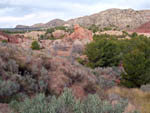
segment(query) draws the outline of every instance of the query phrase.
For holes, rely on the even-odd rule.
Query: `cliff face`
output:
[[[100,27],[101,28],[108,27],[112,26],[120,29],[132,29],[136,28],[145,23],[149,21],[150,21],[150,10],[146,10],[136,11],[132,9],[108,9],[108,10],[89,16],[82,17],[74,19],[68,21],[67,23],[71,25],[74,24],[79,24],[85,26],[89,26],[93,24],[94,24]]]
[[[110,27],[114,27],[120,29],[124,29],[131,30],[138,27],[147,22],[150,21],[150,10],[141,10],[137,11],[132,9],[110,9],[103,11],[99,13],[88,16],[86,16],[69,20],[65,22],[65,21],[58,19],[53,20],[45,24],[41,24],[41,26],[38,25],[38,27],[44,27],[42,28],[53,27],[60,26],[65,24],[70,25],[80,24],[81,25],[86,27],[91,25],[94,24],[100,27],[101,28]],[[34,27],[35,25],[31,26]]]

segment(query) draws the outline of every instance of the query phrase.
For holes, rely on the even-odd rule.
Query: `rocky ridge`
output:
[[[60,19],[55,19],[53,20],[52,20],[44,24],[45,23],[38,23],[31,26],[19,25],[16,26],[16,28],[46,28],[53,27],[60,26],[64,25],[65,21]]]
[[[100,27],[100,28],[111,27],[115,27],[117,29],[125,29],[130,30],[136,28],[149,21],[150,21],[150,10],[142,10],[124,9],[117,9],[113,8],[115,9],[109,9],[92,15],[88,16],[81,17],[69,20],[65,22],[65,21],[57,19],[51,21],[45,24],[38,24],[38,26],[34,25],[30,27],[39,27],[43,28],[60,26],[63,25],[67,25],[71,26],[77,24],[87,27],[92,25],[94,24]]]

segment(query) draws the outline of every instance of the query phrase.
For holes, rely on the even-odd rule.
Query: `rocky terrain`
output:
[[[79,24],[88,26],[94,24],[103,28],[106,27],[115,27],[121,29],[132,29],[137,27],[149,21],[150,19],[150,11],[148,10],[144,10],[138,11],[131,9],[109,9],[105,11],[103,11],[101,12],[93,15],[79,18],[71,20],[68,21],[69,24],[77,24],[77,23]]]
[[[38,42],[40,46],[41,50],[31,50],[31,46],[34,39],[27,37],[20,37],[16,35],[9,35],[1,32],[0,37],[1,42],[0,43],[0,80],[4,81],[0,84],[0,88],[4,87],[4,90],[0,89],[0,103],[0,113],[10,113],[12,109],[8,104],[5,104],[12,99],[13,95],[17,95],[17,97],[23,99],[23,95],[28,95],[34,98],[35,93],[41,92],[50,95],[54,95],[58,96],[62,94],[65,88],[72,89],[72,92],[75,97],[82,100],[90,94],[99,94],[101,98],[109,100],[111,104],[119,103],[120,99],[123,99],[119,96],[117,96],[117,100],[113,100],[113,94],[109,93],[109,96],[105,90],[113,87],[113,85],[119,84],[119,77],[118,77],[123,70],[122,67],[117,67],[113,68],[109,67],[105,69],[101,68],[98,68],[94,70],[83,66],[76,61],[77,57],[87,58],[82,54],[86,44],[91,42],[93,39],[92,32],[79,26],[75,24],[73,33],[69,33],[61,39],[56,38],[56,40],[39,40]],[[136,108],[129,106],[135,106],[129,103],[124,111],[127,113],[130,111],[134,111]],[[60,35],[61,32],[56,31],[56,36]],[[95,76],[96,73],[102,77]],[[108,84],[104,85],[107,80]],[[2,42],[6,40],[9,42]],[[9,93],[6,92],[9,91]]]
[[[82,111],[82,113],[93,113],[97,112],[106,113],[112,112],[113,113],[139,113],[133,111],[137,110],[142,112],[140,113],[149,113],[150,109],[149,108],[150,103],[149,99],[150,95],[149,85],[145,84],[140,87],[131,89],[122,85],[121,81],[124,73],[126,74],[123,62],[120,60],[120,56],[129,51],[132,46],[138,45],[139,48],[143,37],[142,48],[140,49],[148,50],[138,54],[134,54],[138,61],[138,56],[147,53],[149,54],[149,48],[145,49],[145,44],[149,44],[149,41],[144,41],[147,37],[140,34],[140,32],[146,36],[150,36],[149,31],[149,23],[145,23],[150,19],[149,11],[144,10],[142,11],[135,11],[131,9],[126,10],[114,9],[110,9],[93,15],[70,20],[64,23],[64,21],[56,19],[46,24],[36,24],[31,27],[50,28],[42,31],[34,31],[22,33],[8,34],[0,31],[0,113],[9,113],[14,110],[17,113],[28,113],[27,109],[31,112],[33,109],[36,113],[40,113],[38,110],[42,111],[42,113],[50,113],[44,110],[52,110],[52,113],[80,113],[78,110]],[[110,27],[117,28],[112,30],[105,29],[102,31],[99,29],[95,32],[89,29],[85,28],[85,26],[90,26],[93,24],[101,28]],[[96,64],[95,68],[90,67],[87,62],[91,61],[99,60]],[[104,62],[112,63],[112,65],[106,66],[97,66],[100,63],[106,63]],[[72,91],[72,95],[68,94],[65,89],[69,89]],[[39,94],[42,94],[46,96],[46,101],[42,99],[45,98]],[[35,95],[39,95],[40,97],[34,100]],[[19,28],[28,27],[30,26],[17,26]],[[61,26],[63,25],[68,26],[68,27],[54,27],[57,26]],[[116,66],[113,62],[117,62],[119,58],[119,62]],[[112,61],[111,57],[115,57],[115,61]],[[137,40],[142,39],[136,44],[136,38]],[[125,48],[126,50],[120,51],[121,48]],[[131,41],[131,45],[125,46]],[[84,53],[90,52],[89,56]],[[48,104],[49,100],[53,103]],[[69,28],[73,25],[73,29]],[[137,33],[133,33],[135,29]],[[98,45],[99,43],[105,46]],[[88,51],[85,50],[89,47]],[[119,50],[120,54],[117,54]],[[145,56],[142,60],[145,60]],[[135,59],[133,57],[131,61]],[[86,112],[88,108],[89,112]],[[74,98],[78,101],[73,100]],[[144,62],[142,61],[138,63]],[[97,100],[101,99],[101,101]]]
[[[40,28],[47,27],[54,27],[58,26],[63,25],[71,26],[77,24],[87,27],[93,25],[93,24],[101,28],[111,27],[120,30],[133,30],[133,29],[138,27],[144,24],[150,20],[150,11],[148,10],[142,10],[124,9],[110,9],[103,11],[99,13],[88,16],[82,17],[77,18],[69,20],[65,22],[62,20],[57,20],[59,19],[53,20],[45,24],[39,24],[31,26],[32,27],[42,27]],[[25,25],[24,27],[26,27]]]

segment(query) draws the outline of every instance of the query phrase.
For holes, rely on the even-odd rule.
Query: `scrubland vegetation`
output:
[[[45,34],[40,36],[40,40],[48,40],[46,39],[52,40],[56,40],[56,38],[54,37],[52,33],[58,30],[59,30],[69,33],[69,34],[73,32],[74,30],[74,29],[70,27],[71,28],[63,26],[57,26],[59,27],[50,28],[46,29],[46,33]],[[63,35],[58,38],[57,39],[62,39],[64,36]]]
[[[149,72],[150,68],[149,63],[150,56],[149,58],[150,46],[150,40],[149,38],[142,35],[139,36],[135,33],[133,33],[130,40],[126,39],[122,40],[119,40],[113,36],[106,35],[94,36],[94,41],[91,43],[87,45],[85,52],[88,58],[88,62],[85,63],[85,65],[93,68],[100,67],[109,67],[123,65],[125,72],[126,73],[122,73],[121,81],[124,86],[132,88],[135,87],[141,87],[142,85],[149,84],[150,82]]]
[[[99,95],[89,95],[86,99],[82,101],[78,100],[77,101],[73,95],[72,96],[71,90],[67,89],[65,89],[64,93],[59,97],[58,98],[54,96],[50,97],[46,97],[45,95],[41,94],[38,95],[32,99],[25,99],[25,101],[20,103],[14,101],[11,103],[10,104],[17,112],[22,113],[71,113],[69,112],[78,113],[121,113],[124,111],[125,107],[126,106],[128,102],[124,100],[120,100],[120,103],[115,105],[116,106],[112,106],[109,102],[100,100],[101,99],[97,96]],[[138,112],[133,112],[136,113]]]
[[[72,79],[72,83],[70,80],[66,81],[69,85],[83,81],[87,81],[87,86],[84,86],[87,92],[93,92],[95,86],[92,86],[96,83],[91,83],[89,79],[88,82],[86,76],[91,79],[87,74],[92,74],[89,76],[93,76],[92,73],[95,73],[95,75],[99,81],[97,84],[98,86],[109,87],[112,85],[106,82],[105,78],[99,78],[99,74],[106,72],[102,69],[92,70],[88,69],[88,70],[80,65],[74,63],[72,64],[74,67],[71,66],[64,68],[63,67],[59,69],[60,64],[55,61],[53,62],[49,62],[52,60],[51,56],[36,56],[32,50],[28,51],[21,48],[16,47],[15,45],[0,43],[1,48],[0,49],[0,103],[8,103],[11,109],[16,113],[71,113],[69,112],[78,113],[103,113],[107,112],[114,113],[122,113],[127,105],[128,101],[121,98],[114,107],[108,100],[101,99],[98,94],[91,94],[87,97],[82,100],[79,100],[74,97],[69,89],[65,89],[63,93],[59,97],[58,95],[54,96],[56,91],[49,90],[50,85],[48,81],[51,79],[52,74],[56,73],[56,77],[59,71],[66,76]],[[37,58],[41,58],[41,60],[37,60]],[[65,65],[62,61],[62,65]],[[111,73],[111,68],[109,73]],[[103,85],[107,84],[107,86]],[[105,82],[102,81],[105,80]]]
[[[118,36],[105,34],[101,35],[93,35],[93,41],[85,46],[85,48],[74,45],[72,51],[75,55],[76,52],[86,56],[85,60],[80,57],[76,59],[72,55],[65,57],[54,55],[51,54],[51,51],[47,52],[41,49],[38,41],[33,41],[31,46],[31,50],[26,50],[15,45],[12,45],[4,41],[0,44],[0,103],[7,103],[14,112],[12,113],[123,113],[128,105],[129,102],[134,104],[138,109],[135,111],[126,113],[139,113],[138,110],[142,113],[149,113],[150,109],[149,107],[150,83],[150,38],[136,33],[130,34],[126,33],[128,32],[123,31],[122,35]],[[71,33],[73,29],[69,29],[66,27],[58,27],[47,29],[46,34],[40,36],[40,40],[46,39],[55,40],[52,35],[53,32],[57,30],[62,30]],[[71,90],[73,86],[81,86],[81,91],[78,92],[83,94],[84,98],[78,98],[74,95],[73,90]],[[93,24],[89,29],[95,33],[100,30]],[[114,105],[112,98],[116,98],[117,95],[117,101]],[[126,35],[130,37],[130,39],[126,39]],[[37,54],[35,50],[39,50]],[[59,81],[55,81],[56,78]],[[131,89],[136,88],[138,89]]]

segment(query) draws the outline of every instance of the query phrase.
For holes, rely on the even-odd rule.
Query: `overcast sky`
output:
[[[66,20],[77,17],[82,16],[89,15],[95,13],[111,8],[120,8],[125,9],[123,8],[143,9],[149,9],[150,7],[150,0],[0,0],[0,28],[9,27],[14,27],[19,24],[27,25],[31,25],[37,23],[44,23],[56,18],[58,18]]]

